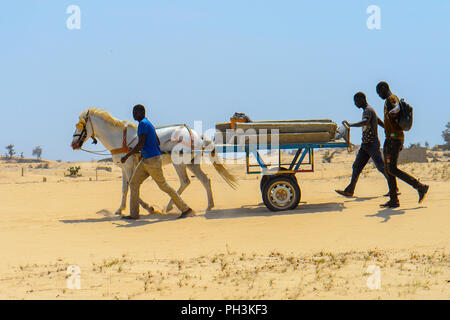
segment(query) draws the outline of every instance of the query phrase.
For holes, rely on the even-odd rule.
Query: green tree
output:
[[[447,145],[450,145],[450,122],[448,122],[446,126],[446,129],[442,132],[442,136],[445,141]]]
[[[8,151],[7,155],[11,158],[15,155],[14,145],[12,144],[9,145],[5,147]]]
[[[41,159],[42,152],[42,148],[39,146],[38,146],[34,148],[32,152],[32,156],[33,155],[37,157],[37,159]]]

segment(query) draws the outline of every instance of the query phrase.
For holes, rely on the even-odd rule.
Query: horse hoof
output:
[[[209,206],[206,208],[206,212],[208,212],[213,211],[211,210],[215,207],[213,206]]]
[[[115,213],[115,215],[121,215],[122,214],[122,210],[117,210]]]
[[[147,206],[146,209],[147,210],[149,214],[151,214],[155,213],[154,207],[152,206]]]

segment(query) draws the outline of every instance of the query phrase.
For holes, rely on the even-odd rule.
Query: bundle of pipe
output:
[[[220,123],[216,124],[216,143],[235,144],[251,144],[264,142],[271,143],[273,139],[278,139],[278,143],[283,144],[308,143],[316,143],[327,142],[334,139],[336,135],[337,124],[328,119],[313,119],[311,120],[294,120],[272,121],[259,121],[244,123],[236,123],[234,131],[231,128],[231,123]],[[278,132],[277,137],[273,134]]]

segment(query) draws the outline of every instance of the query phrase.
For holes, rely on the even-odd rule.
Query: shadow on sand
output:
[[[233,218],[252,217],[277,216],[299,214],[309,214],[314,213],[336,211],[341,212],[344,208],[344,203],[335,203],[335,202],[316,204],[307,204],[303,201],[295,210],[283,211],[278,211],[274,212],[267,209],[263,203],[256,205],[244,205],[239,208],[216,210],[207,213],[203,216],[207,219],[226,219]]]
[[[93,223],[113,221],[122,221],[127,222],[130,224],[149,224],[159,222],[174,220],[180,215],[178,214],[151,214],[143,215],[141,214],[139,220],[127,220],[123,219],[118,215],[112,215],[99,218],[76,219],[70,220],[60,220],[60,222],[68,224],[85,223]],[[122,226],[124,225],[119,225]]]
[[[394,209],[388,208],[379,210],[377,213],[370,215],[366,215],[366,217],[377,217],[385,219],[379,222],[384,223],[390,220],[391,216],[402,215],[406,213],[406,211],[416,210],[421,209],[427,207],[422,206],[418,206],[420,207],[401,209]]]
[[[381,197],[376,196],[374,197],[356,197],[346,198],[348,199],[343,201],[345,202],[356,202],[367,201],[380,198]]]
[[[207,219],[224,219],[250,217],[280,216],[284,215],[303,214],[310,214],[324,212],[342,212],[345,207],[343,203],[337,203],[333,202],[317,204],[307,204],[303,202],[294,210],[273,212],[267,209],[263,203],[256,205],[244,205],[239,208],[215,210],[203,214],[201,213],[195,217],[203,217]],[[120,228],[137,227],[162,222],[177,221],[178,214],[149,214],[147,215],[140,215],[140,220],[125,220],[116,215],[108,216],[95,219],[96,218],[66,220],[60,220],[60,222],[69,224],[78,223],[94,223],[112,221],[116,226]],[[121,223],[115,223],[120,221]]]

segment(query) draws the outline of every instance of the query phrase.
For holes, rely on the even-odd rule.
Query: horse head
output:
[[[76,129],[73,135],[73,139],[71,144],[72,150],[77,150],[81,149],[85,141],[90,137],[93,139],[95,144],[97,143],[94,132],[92,122],[90,119],[89,110],[82,112],[79,117],[79,122],[75,125]]]

